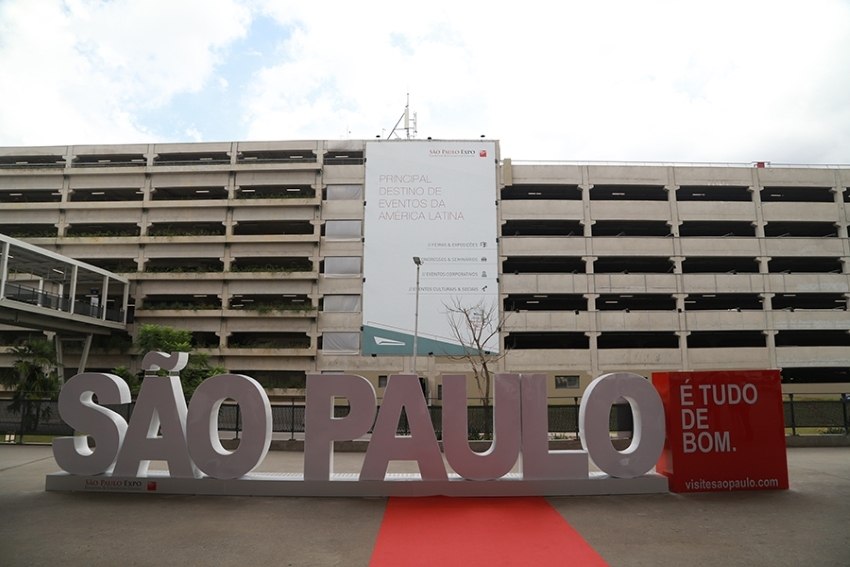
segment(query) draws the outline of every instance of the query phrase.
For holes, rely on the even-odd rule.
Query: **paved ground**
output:
[[[44,492],[44,475],[58,470],[49,447],[0,445],[0,566],[59,565],[65,567],[107,565],[206,565],[367,566],[386,504],[384,499],[256,498]],[[788,450],[791,490],[779,492],[551,498],[551,503],[612,566],[756,566],[850,566],[850,447],[833,448],[794,448]],[[300,471],[302,454],[277,451],[268,454],[261,471]],[[336,454],[336,471],[359,470],[362,453]]]

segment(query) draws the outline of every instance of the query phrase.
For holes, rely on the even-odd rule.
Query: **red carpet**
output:
[[[426,498],[389,498],[369,567],[456,566],[517,566],[530,565],[534,567],[565,566],[597,567],[607,565],[598,553],[542,498],[463,498],[430,497]]]

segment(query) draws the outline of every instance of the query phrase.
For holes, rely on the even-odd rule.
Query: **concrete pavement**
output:
[[[0,564],[9,567],[24,565],[94,566],[99,565],[275,565],[294,566],[367,565],[383,515],[385,499],[214,497],[89,493],[45,493],[44,475],[58,470],[49,447],[0,445]],[[549,498],[549,502],[614,566],[716,566],[757,565],[788,566],[845,566],[850,564],[850,447],[788,449],[791,491],[770,492]],[[281,472],[301,470],[303,454],[273,450],[259,470]],[[336,453],[336,471],[359,471],[363,453]],[[416,471],[415,465],[404,463],[391,466],[391,472]]]

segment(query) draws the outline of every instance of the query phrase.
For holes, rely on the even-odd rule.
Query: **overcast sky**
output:
[[[850,0],[771,1],[631,1],[537,2],[448,1],[216,0],[0,0],[0,146],[189,141],[324,139],[387,137],[404,110],[406,95],[418,117],[418,138],[493,138],[501,140],[502,156],[520,160],[614,160],[817,163],[850,163]]]

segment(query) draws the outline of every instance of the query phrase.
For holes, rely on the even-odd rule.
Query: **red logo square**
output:
[[[664,403],[667,434],[664,451],[656,467],[658,472],[668,477],[670,489],[675,492],[788,489],[788,476],[780,374],[778,370],[746,370],[742,371],[676,372],[653,373],[652,380]]]

